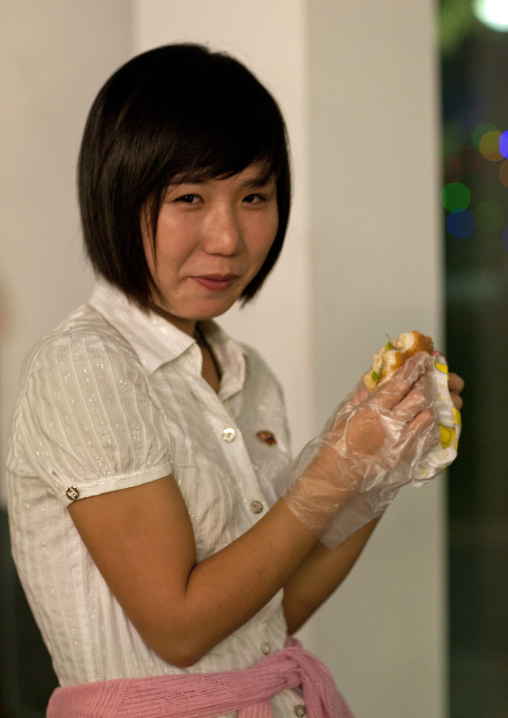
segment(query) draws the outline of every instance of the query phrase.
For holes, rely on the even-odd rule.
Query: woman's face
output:
[[[263,164],[253,163],[239,173],[227,178],[185,182],[169,185],[159,213],[154,254],[149,222],[142,220],[144,250],[150,272],[162,298],[154,296],[153,301],[159,312],[180,329],[193,335],[196,321],[219,316],[230,308],[263,265],[277,232],[278,221],[277,191],[275,177],[266,178]]]

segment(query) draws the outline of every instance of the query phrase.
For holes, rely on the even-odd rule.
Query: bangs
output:
[[[238,173],[254,162],[259,162],[266,166],[266,174],[279,176],[286,144],[284,125],[279,109],[269,94],[244,68],[230,62],[229,58],[221,57],[221,72],[214,71],[213,62],[206,72],[201,71],[191,84],[186,81],[191,68],[187,67],[183,78],[173,78],[167,92],[156,82],[145,86],[143,102],[136,102],[137,107],[143,107],[143,118],[133,118],[135,127],[146,126],[150,158],[144,158],[153,182],[152,192],[182,177],[205,180],[215,177],[226,177]],[[161,103],[161,94],[165,97]]]
[[[171,185],[198,183],[204,182],[215,179],[220,180],[229,178],[245,169],[252,164],[259,166],[259,171],[256,177],[256,182],[262,185],[269,182],[271,178],[275,177],[275,174],[267,160],[262,157],[255,157],[252,161],[247,163],[247,165],[221,172],[216,166],[207,166],[202,168],[198,168],[191,172],[187,170],[174,176],[171,181]]]

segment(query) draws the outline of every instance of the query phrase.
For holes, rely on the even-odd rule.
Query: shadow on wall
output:
[[[0,513],[0,692],[0,718],[44,718],[50,695],[58,683],[51,664],[51,660],[29,608],[11,556],[8,526],[7,512],[1,508]]]
[[[49,697],[58,683],[51,664],[51,660],[28,605],[11,556],[7,511],[0,507],[0,718],[44,718]],[[6,341],[12,317],[5,294],[0,286],[0,344]]]

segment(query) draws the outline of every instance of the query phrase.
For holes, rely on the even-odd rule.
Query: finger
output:
[[[349,411],[369,397],[369,393],[361,380],[332,413],[327,422],[324,431],[335,430],[340,423],[349,412]]]
[[[409,392],[392,410],[392,417],[398,421],[405,422],[409,422],[421,412],[431,407],[434,396],[432,385],[428,378],[429,375],[422,375],[415,383]]]
[[[348,398],[348,404],[351,406],[355,406],[363,402],[369,397],[369,393],[362,381],[360,381]]]
[[[408,359],[401,368],[396,371],[391,378],[384,383],[371,394],[370,401],[374,404],[378,405],[383,408],[391,409],[400,402],[409,392],[419,377],[426,373],[432,365],[433,361],[430,354],[423,352],[419,352]]]
[[[450,392],[450,396],[454,405],[455,408],[460,411],[461,410],[463,406],[463,402],[462,397],[454,392]]]
[[[458,375],[454,373],[449,373],[448,378],[448,384],[450,392],[452,393],[460,394],[464,388],[465,384],[464,380]]]
[[[434,413],[431,409],[427,409],[416,416],[409,424],[408,431],[421,439],[423,438],[422,452],[425,453],[438,444],[439,440],[439,431]]]
[[[420,463],[424,455],[435,446],[439,443],[439,435],[436,418],[431,408],[419,413],[411,422],[409,422],[406,426],[397,444],[394,448],[398,457],[410,467],[416,468]]]

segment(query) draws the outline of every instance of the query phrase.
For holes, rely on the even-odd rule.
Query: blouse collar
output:
[[[183,332],[161,316],[150,310],[143,310],[120,290],[99,276],[94,286],[88,304],[103,316],[132,346],[144,368],[151,374],[165,364],[179,359],[192,365],[201,372],[201,353],[194,338]],[[243,388],[245,377],[245,350],[224,332],[214,320],[200,321],[200,327],[218,362],[222,372],[222,377],[219,396],[224,399]]]

